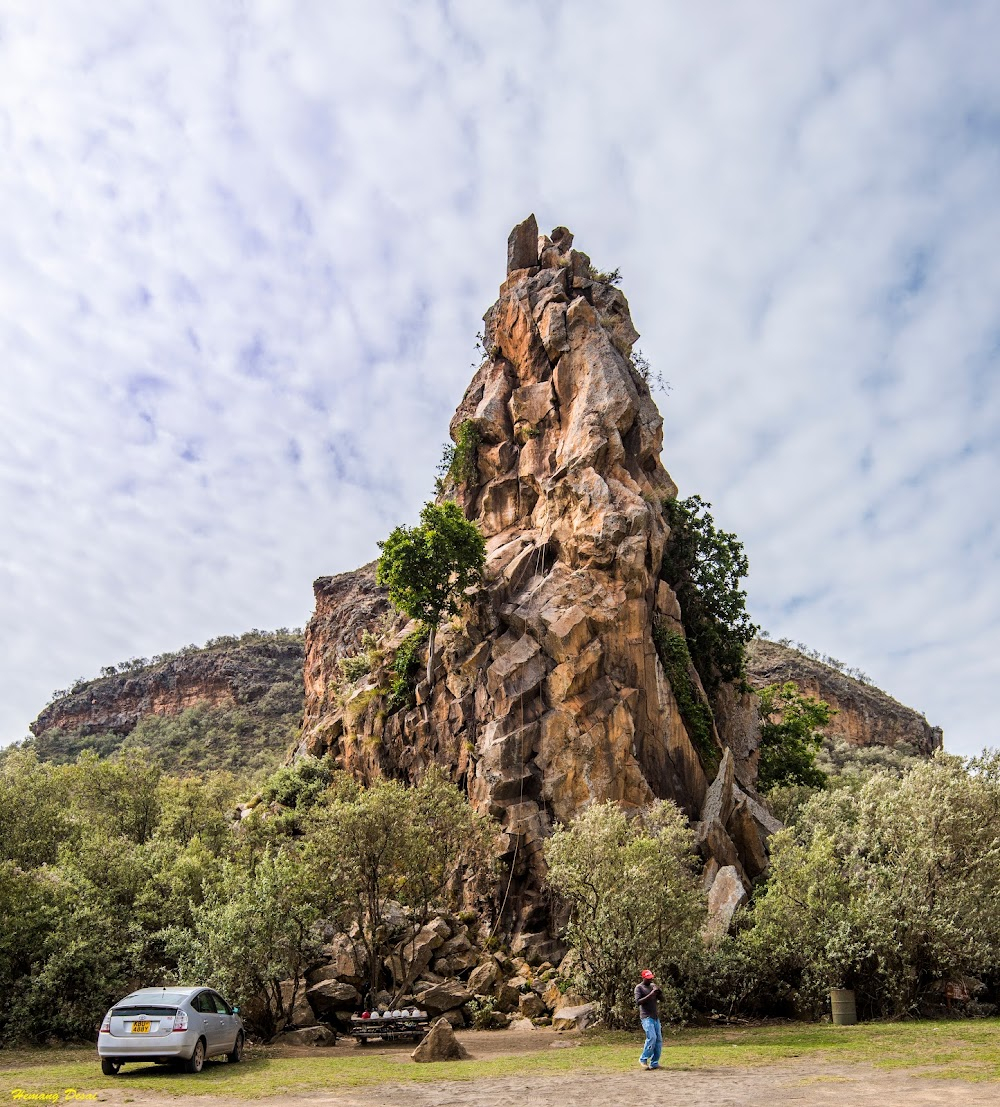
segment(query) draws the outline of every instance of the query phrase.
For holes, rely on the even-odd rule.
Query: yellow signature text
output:
[[[15,1087],[11,1092],[11,1098],[16,1101],[50,1103],[55,1103],[75,1101],[96,1101],[98,1094],[81,1092],[74,1088],[67,1088],[60,1092],[31,1092]]]

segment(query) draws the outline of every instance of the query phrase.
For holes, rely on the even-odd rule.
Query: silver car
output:
[[[145,1062],[181,1064],[188,1072],[199,1073],[208,1057],[223,1055],[232,1063],[241,1061],[245,1039],[244,1027],[237,1008],[232,1008],[216,991],[203,987],[149,988],[131,993],[113,1006],[104,1017],[98,1038],[98,1051],[104,1075],[116,1075],[124,1063]]]

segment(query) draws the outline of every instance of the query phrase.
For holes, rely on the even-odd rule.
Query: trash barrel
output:
[[[855,994],[853,990],[841,989],[832,989],[830,993],[832,1017],[833,1024],[842,1026],[855,1025],[857,1021]]]

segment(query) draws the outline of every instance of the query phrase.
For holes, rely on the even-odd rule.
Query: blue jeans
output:
[[[646,1039],[644,1048],[640,1058],[640,1062],[648,1062],[652,1068],[658,1066],[662,1049],[662,1034],[660,1021],[656,1018],[650,1017],[640,1019],[646,1035]]]

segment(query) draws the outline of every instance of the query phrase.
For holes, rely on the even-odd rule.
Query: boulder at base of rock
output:
[[[277,1037],[276,1042],[283,1045],[308,1046],[333,1046],[336,1042],[336,1034],[328,1027],[320,1024],[311,1027],[295,1030],[286,1031]]]
[[[719,870],[709,892],[708,901],[709,920],[706,929],[710,935],[721,936],[727,932],[735,912],[747,899],[747,892],[735,867],[726,865]]]
[[[414,1062],[432,1062],[469,1059],[469,1053],[456,1039],[452,1027],[446,1018],[439,1018],[428,1034],[411,1055]]]
[[[596,1021],[596,1005],[592,1003],[587,1003],[574,1007],[564,1007],[556,1011],[553,1016],[552,1025],[555,1030],[585,1029]]]
[[[530,1018],[524,1017],[526,1018],[515,1019],[508,1025],[508,1029],[513,1030],[529,1030],[534,1031],[536,1028]]]
[[[417,993],[416,998],[418,1006],[432,1013],[440,1013],[457,1008],[468,1002],[472,997],[472,993],[465,988],[462,984],[454,980],[448,980]]]
[[[306,997],[316,1014],[323,1014],[336,1008],[344,1008],[357,1006],[360,1001],[360,995],[353,985],[333,979],[321,981],[309,987],[306,992]]]
[[[499,969],[492,959],[477,966],[470,975],[467,982],[467,988],[474,995],[487,995],[491,993],[499,976]]]

